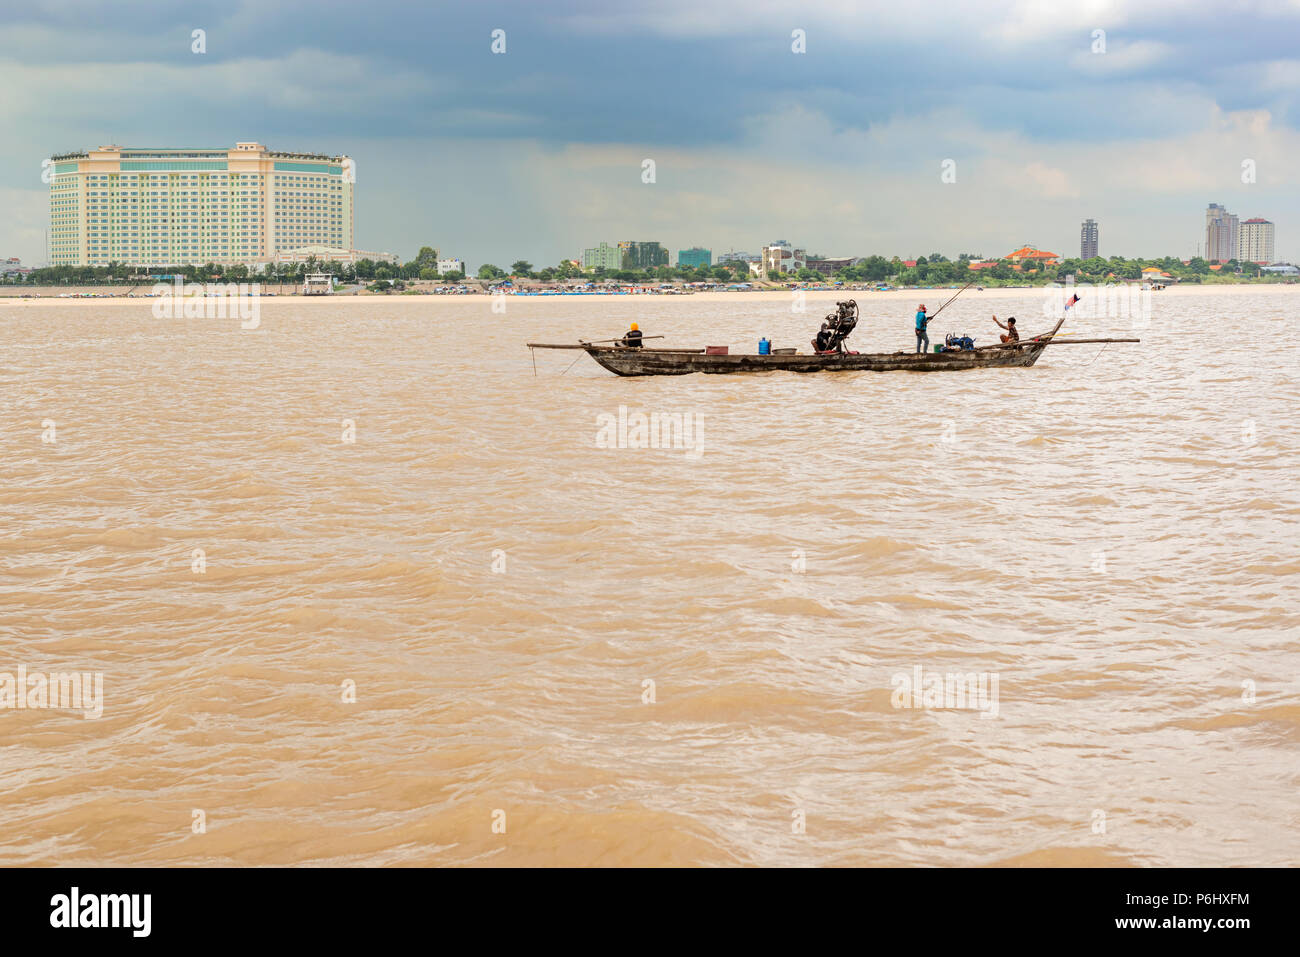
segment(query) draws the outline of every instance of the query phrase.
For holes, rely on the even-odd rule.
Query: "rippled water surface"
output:
[[[1106,318],[1066,326],[1085,335],[1141,335],[1142,344],[1056,347],[1032,370],[616,379],[578,352],[537,352],[537,375],[523,343],[620,335],[629,319],[673,345],[806,345],[832,295],[794,314],[786,297],[514,298],[495,316],[486,297],[264,302],[258,330],[224,319],[154,320],[148,303],[1,303],[0,670],[103,672],[103,717],[36,708],[0,710],[0,864],[1019,864],[1284,865],[1299,861],[1300,402],[1292,348],[1299,295],[1275,290],[1157,292],[1149,327]],[[894,707],[894,677],[982,672],[998,678],[997,717],[972,710]],[[695,417],[697,449],[601,448],[597,429],[620,409]],[[967,293],[934,324],[990,341],[989,313],[1018,314],[1027,332],[1047,325],[1036,293]],[[864,351],[909,348],[913,299],[860,295],[868,315],[850,343]]]

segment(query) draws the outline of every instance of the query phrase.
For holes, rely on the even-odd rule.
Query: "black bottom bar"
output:
[[[794,933],[807,944],[847,934],[858,942],[897,940],[948,947],[995,943],[1130,941],[1135,945],[1179,948],[1197,942],[1235,948],[1290,936],[1294,928],[1285,908],[1295,877],[1287,870],[826,870],[562,871],[267,869],[226,870],[14,869],[0,871],[0,913],[7,946],[26,940],[123,945],[223,944],[374,945],[378,939],[411,938],[450,945],[467,931],[483,942],[519,933],[534,943],[660,939],[680,943],[686,926],[693,942],[716,935],[734,944],[751,939],[770,946],[772,935]]]

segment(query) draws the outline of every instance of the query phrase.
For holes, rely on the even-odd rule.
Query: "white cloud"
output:
[[[1169,44],[1159,41],[1144,40],[1130,41],[1120,40],[1116,42],[1108,42],[1104,53],[1093,53],[1090,45],[1083,45],[1070,59],[1076,68],[1095,75],[1120,75],[1140,70],[1171,58],[1175,51]]]
[[[1079,189],[1071,181],[1070,177],[1061,169],[1048,166],[1039,162],[1031,162],[1021,170],[1021,181],[1033,184],[1037,189],[1038,194],[1046,198],[1076,197],[1080,196]]]
[[[48,194],[45,188],[18,189],[12,188],[0,188],[0,209],[5,210],[4,245],[0,247],[0,259],[18,255],[25,265],[44,264],[46,250],[45,233],[48,226]]]
[[[1266,113],[1208,111],[1200,128],[1187,134],[1137,142],[1046,144],[954,122],[949,113],[916,117],[874,129],[836,134],[826,118],[805,109],[769,118],[767,133],[755,129],[744,147],[678,151],[629,146],[572,147],[558,153],[522,149],[516,185],[541,180],[535,210],[520,210],[555,224],[570,255],[598,241],[635,238],[751,249],[778,236],[831,254],[1005,252],[1024,241],[1068,251],[1077,244],[1078,221],[1091,215],[1107,223],[1107,248],[1122,254],[1186,254],[1195,243],[1205,203],[1215,198],[1242,206],[1276,203],[1264,193],[1241,193],[1240,162],[1247,155],[1258,161],[1261,190],[1286,184],[1288,157],[1300,149],[1300,132],[1274,127]],[[958,159],[956,184],[941,183],[938,158],[917,148],[942,136],[969,147],[970,159]],[[642,156],[657,160],[658,184],[641,185],[637,173]],[[799,141],[796,155],[752,148],[754,143]]]
[[[1292,59],[1270,61],[1258,65],[1262,74],[1259,78],[1259,83],[1263,89],[1294,94],[1300,89],[1300,60]],[[1300,0],[1295,1],[1300,5]]]

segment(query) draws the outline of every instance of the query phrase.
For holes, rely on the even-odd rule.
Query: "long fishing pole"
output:
[[[971,281],[956,293],[937,310],[930,316],[926,320],[927,324],[931,321],[964,291],[974,285],[976,281]]]
[[[531,349],[539,348],[558,349],[583,349],[588,346],[614,342],[624,342],[624,337],[613,339],[589,341],[579,339],[578,344],[568,343],[562,344],[540,343],[526,343],[527,347]],[[662,335],[643,336],[641,341],[666,338]]]
[[[996,349],[1019,348],[1036,345],[1041,346],[1063,344],[1092,344],[1122,342],[1141,342],[1140,338],[1101,338],[1075,339],[1059,338],[1049,333],[1045,333],[1036,338],[1023,339],[977,347],[972,351],[984,351]]]
[[[586,345],[600,344],[614,342],[621,342],[625,341],[626,337],[618,337],[620,338],[601,340],[589,341],[580,339],[579,342]],[[666,337],[663,335],[656,335],[654,336],[642,336],[641,340],[656,339],[661,339]]]

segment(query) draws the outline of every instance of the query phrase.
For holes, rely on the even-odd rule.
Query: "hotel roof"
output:
[[[342,154],[331,154],[274,150],[257,143],[242,143],[231,147],[176,148],[130,147],[115,145],[101,146],[92,151],[82,150],[60,153],[50,157],[54,161],[90,158],[91,153],[118,153],[122,159],[136,159],[147,157],[174,159],[187,158],[216,158],[225,159],[230,153],[255,154],[265,153],[268,157],[338,161],[347,157]]]

